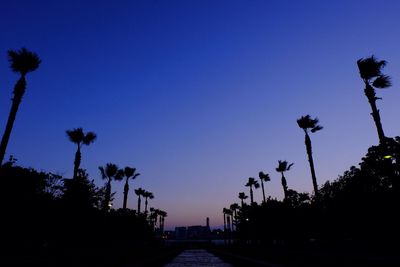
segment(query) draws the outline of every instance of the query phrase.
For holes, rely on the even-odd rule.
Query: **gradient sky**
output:
[[[279,175],[275,170],[279,159],[296,163],[287,176],[289,187],[301,192],[313,190],[302,133],[295,120],[306,113],[319,117],[324,129],[312,136],[318,184],[336,178],[352,165],[357,165],[369,146],[377,143],[378,139],[355,61],[372,54],[389,62],[384,72],[392,77],[393,87],[377,92],[384,99],[378,103],[386,136],[400,135],[399,107],[400,47],[400,1],[241,1],[229,0],[195,1],[33,1],[1,0],[0,5],[0,123],[2,132],[10,109],[12,88],[18,76],[10,71],[6,53],[8,49],[18,49],[24,46],[40,55],[42,63],[39,69],[28,76],[28,87],[16,119],[6,155],[14,154],[20,165],[58,173],[68,177],[72,176],[75,146],[66,139],[65,130],[80,127],[97,133],[99,139],[89,147],[84,147],[82,165],[99,186],[103,184],[97,167],[108,162],[136,167],[142,175],[131,183],[131,188],[142,187],[154,193],[155,197],[149,204],[167,211],[166,227],[205,224],[205,217],[210,217],[212,227],[222,224],[222,208],[239,201],[238,192],[249,192],[244,185],[249,176],[256,177],[260,169],[271,174],[271,181],[266,186],[267,194],[282,200],[283,194]],[[115,182],[112,187],[117,193],[114,206],[122,207],[122,183]],[[128,206],[135,209],[137,201],[132,189]],[[262,199],[261,191],[257,190],[254,195],[258,202]]]

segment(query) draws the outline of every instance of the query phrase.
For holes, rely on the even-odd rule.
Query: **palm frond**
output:
[[[362,58],[356,61],[359,69],[360,75],[362,79],[369,80],[372,78],[377,77],[381,75],[381,69],[385,66],[387,62],[383,60],[378,60],[372,55],[371,57],[367,58]]]
[[[18,72],[22,75],[24,75],[37,69],[40,65],[41,61],[39,57],[36,53],[28,51],[26,48],[20,48],[22,49],[16,51],[14,50],[9,50],[8,53],[9,62],[11,63],[10,67],[14,72]]]
[[[323,127],[319,125],[316,125],[315,127],[311,129],[311,132],[314,133],[323,129]]]
[[[82,141],[83,144],[88,145],[92,143],[96,140],[97,137],[95,133],[93,132],[88,132],[84,137]]]
[[[377,77],[372,84],[374,87],[383,89],[391,86],[391,81],[389,76],[385,75],[381,75]]]
[[[72,130],[66,130],[66,133],[70,141],[76,144],[80,144],[83,141],[84,137],[83,129],[81,128],[76,128]]]

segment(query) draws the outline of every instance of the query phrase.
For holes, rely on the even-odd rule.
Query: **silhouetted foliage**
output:
[[[25,77],[27,73],[35,70],[40,66],[41,61],[37,54],[29,51],[25,47],[17,51],[11,50],[8,51],[8,55],[11,68],[13,72],[17,72],[21,75],[19,79],[15,84],[13,92],[12,104],[6,125],[5,129],[0,145],[0,166],[2,165],[9,140],[18,109],[24,95],[26,88],[26,81]]]

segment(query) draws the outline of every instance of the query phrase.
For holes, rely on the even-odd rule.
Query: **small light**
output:
[[[249,218],[246,218],[246,221],[249,221]]]
[[[390,155],[386,155],[385,157],[384,155],[384,159],[390,159],[394,156]]]

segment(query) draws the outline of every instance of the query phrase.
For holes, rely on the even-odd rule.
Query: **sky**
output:
[[[310,1],[208,0],[86,1],[0,0],[0,132],[3,131],[11,104],[12,89],[19,75],[11,72],[7,58],[7,50],[25,47],[37,53],[42,61],[38,70],[27,75],[27,90],[17,115],[6,156],[13,154],[20,165],[60,174],[67,178],[72,176],[75,147],[66,137],[65,130],[81,127],[98,135],[96,142],[82,149],[82,165],[98,186],[103,185],[98,168],[111,161],[121,167],[128,166],[136,167],[141,174],[132,184],[127,207],[136,208],[137,200],[132,188],[141,187],[155,194],[149,205],[167,211],[166,226],[170,230],[176,226],[205,225],[206,217],[210,217],[211,227],[223,225],[222,208],[239,201],[238,192],[249,192],[245,184],[248,177],[258,177],[259,170],[269,173],[272,180],[266,184],[266,194],[278,199],[284,197],[279,174],[275,170],[279,159],[295,163],[287,175],[288,187],[301,192],[312,192],[312,182],[304,144],[304,135],[295,120],[306,114],[318,117],[324,129],[311,136],[318,183],[334,180],[352,165],[357,165],[370,146],[378,143],[378,138],[356,64],[357,59],[374,55],[389,62],[383,72],[392,77],[393,87],[376,92],[384,99],[378,103],[386,136],[400,135],[399,110],[400,58],[399,1]],[[113,182],[115,194],[114,207],[122,207],[123,182]],[[262,201],[261,190],[256,190],[255,201]]]

